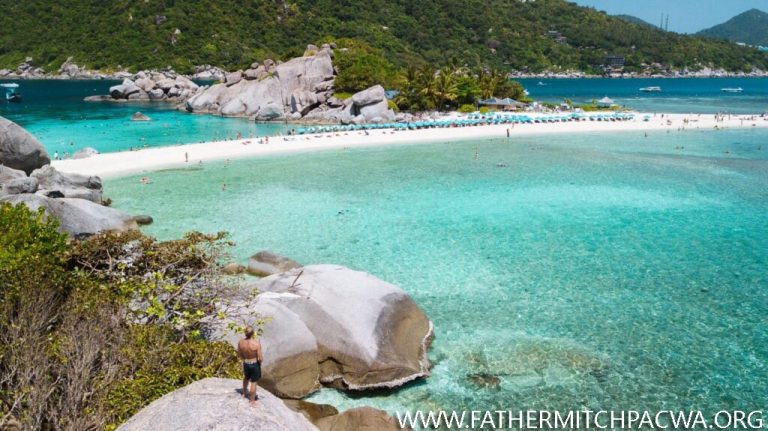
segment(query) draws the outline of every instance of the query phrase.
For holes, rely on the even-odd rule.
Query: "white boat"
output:
[[[650,86],[648,87],[644,87],[639,89],[639,91],[644,92],[660,92],[662,91],[661,87],[657,86]]]
[[[22,97],[15,89],[19,88],[19,85],[15,83],[8,83],[4,84],[0,84],[0,86],[6,89],[5,97],[6,101],[14,103],[18,103],[22,101]]]
[[[740,87],[727,87],[725,88],[721,88],[722,93],[723,92],[730,93],[739,93],[743,92],[743,89]]]

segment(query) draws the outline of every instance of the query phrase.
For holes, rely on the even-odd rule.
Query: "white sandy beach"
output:
[[[712,114],[657,114],[635,113],[635,119],[626,121],[576,121],[549,123],[508,124],[411,130],[376,129],[366,132],[356,131],[290,136],[270,136],[267,143],[259,144],[259,138],[189,144],[101,154],[82,159],[61,160],[52,162],[54,167],[63,172],[113,177],[150,172],[161,169],[187,166],[211,161],[295,152],[401,144],[414,144],[427,142],[465,140],[488,138],[505,138],[509,129],[511,141],[518,136],[597,132],[638,132],[658,130],[713,130],[717,128],[739,128],[768,127],[768,119],[757,116],[746,115],[726,117],[719,122]],[[649,121],[642,121],[647,114],[651,117]],[[527,114],[534,118],[539,114]]]

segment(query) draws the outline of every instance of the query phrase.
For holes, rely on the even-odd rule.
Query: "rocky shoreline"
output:
[[[367,429],[388,430],[400,429],[388,413],[372,408],[353,409],[340,413],[334,407],[318,405],[300,400],[324,386],[358,392],[373,389],[394,389],[416,379],[429,377],[431,365],[428,352],[434,333],[434,325],[405,291],[369,274],[336,265],[303,265],[266,250],[252,256],[247,267],[232,263],[223,267],[222,273],[237,276],[245,272],[261,278],[237,279],[237,295],[218,305],[220,312],[208,323],[207,338],[212,341],[226,341],[236,346],[241,336],[234,328],[249,324],[259,328],[265,355],[260,393],[261,403],[257,409],[249,409],[248,404],[235,390],[242,383],[236,380],[208,379],[196,382],[156,400],[122,425],[121,430],[146,429],[146,425],[179,420],[174,409],[185,408],[186,430],[203,430],[211,421],[228,424],[224,429],[242,429],[249,426],[266,429],[347,430]],[[106,205],[100,177],[61,173],[50,165],[51,159],[39,141],[15,123],[0,117],[0,203],[23,204],[59,221],[59,230],[73,238],[85,238],[100,232],[137,230],[139,225],[152,220],[147,216],[134,217]],[[200,408],[189,410],[188,405],[200,402]],[[231,415],[242,409],[243,414]]]

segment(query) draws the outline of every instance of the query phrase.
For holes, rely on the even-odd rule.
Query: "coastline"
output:
[[[498,138],[505,138],[509,129],[510,139],[521,136],[575,133],[649,131],[706,130],[755,127],[768,128],[768,119],[753,115],[727,116],[718,122],[713,114],[656,114],[636,112],[633,120],[612,122],[592,121],[522,124],[511,125],[507,124],[410,130],[379,129],[370,131],[338,132],[285,136],[270,136],[267,143],[259,144],[259,137],[237,140],[215,141],[99,154],[84,159],[53,160],[52,164],[58,171],[105,177],[117,177],[150,172],[168,168],[178,168],[212,161],[311,151],[426,143],[430,142]],[[643,121],[645,116],[650,116],[649,121]]]

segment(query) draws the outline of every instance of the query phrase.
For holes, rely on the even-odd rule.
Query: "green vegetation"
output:
[[[522,85],[515,81],[508,80],[504,73],[494,70],[473,70],[453,64],[439,69],[428,66],[424,66],[420,68],[409,68],[398,80],[396,87],[400,93],[394,99],[400,109],[413,111],[436,110],[452,110],[464,106],[474,106],[479,100],[494,97],[522,100],[526,98]]]
[[[190,234],[178,241],[158,242],[139,233],[97,235],[87,240],[69,242],[65,236],[57,232],[57,222],[24,207],[5,204],[0,206],[0,424],[10,419],[20,422],[21,429],[69,430],[112,429],[149,402],[168,392],[204,377],[238,375],[238,363],[234,350],[228,344],[208,342],[200,336],[201,320],[215,312],[211,304],[225,299],[231,287],[219,277],[219,262],[227,243],[223,235]]]
[[[186,2],[170,0],[117,0],[113,1],[63,0],[30,1],[0,0],[0,67],[15,67],[28,55],[47,70],[54,70],[70,55],[81,65],[101,69],[122,66],[134,69],[171,66],[182,72],[189,72],[195,64],[212,64],[228,68],[241,67],[265,58],[283,59],[302,55],[306,43],[348,39],[366,43],[398,68],[428,65],[443,68],[451,58],[461,59],[461,64],[472,68],[484,66],[500,69],[526,69],[531,71],[566,69],[597,71],[606,55],[624,55],[629,70],[639,69],[643,63],[662,63],[675,68],[709,66],[748,71],[754,66],[768,70],[768,54],[723,42],[665,32],[647,26],[632,24],[593,9],[581,7],[564,0],[539,0],[532,2],[501,0],[373,0],[354,2],[341,2],[329,0],[287,0],[269,1],[205,0]],[[368,52],[363,59],[350,61],[352,69],[358,61],[365,67],[382,63],[379,54]],[[557,31],[566,39],[548,37],[547,31]],[[381,72],[386,76],[388,72],[386,65]]]
[[[710,38],[728,40],[732,42],[740,42],[752,45],[768,46],[768,13],[755,9],[751,9],[723,23],[701,31],[697,35]]]

